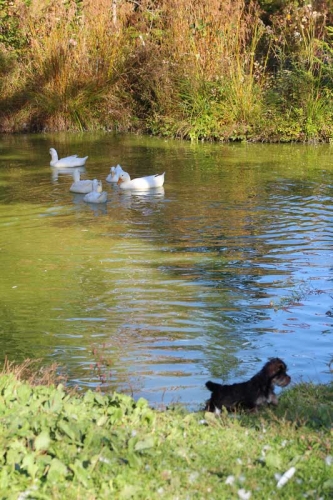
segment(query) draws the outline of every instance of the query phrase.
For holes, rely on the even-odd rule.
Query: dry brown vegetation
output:
[[[332,115],[330,105],[333,83],[330,69],[332,56],[331,34],[329,26],[330,4],[324,1],[313,2],[313,7],[300,2],[279,2],[280,8],[272,12],[265,11],[265,1],[221,0],[101,0],[97,2],[90,0],[14,0],[6,2],[0,0],[0,11],[3,21],[0,33],[0,71],[2,75],[0,108],[1,132],[94,129],[149,132],[162,135],[196,139],[306,140],[310,139],[329,140],[332,129]]]
[[[14,361],[9,361],[8,358],[5,358],[2,369],[0,373],[0,376],[13,375],[18,380],[25,381],[34,386],[39,385],[48,386],[66,382],[66,378],[59,373],[59,368],[56,362],[46,366],[41,364],[41,359],[27,359],[21,363],[17,363]]]

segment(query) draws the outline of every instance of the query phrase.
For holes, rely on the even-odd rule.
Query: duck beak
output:
[[[117,185],[120,185],[122,181],[120,178],[119,178],[117,182]]]

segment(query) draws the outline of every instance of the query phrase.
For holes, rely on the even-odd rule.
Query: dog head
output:
[[[287,367],[285,363],[279,358],[271,358],[266,364],[263,369],[265,374],[272,384],[280,387],[284,387],[288,385],[291,381],[291,377],[287,373]]]

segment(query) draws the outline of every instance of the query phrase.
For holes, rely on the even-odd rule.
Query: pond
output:
[[[293,382],[307,381],[326,383],[332,380],[331,361],[333,354],[333,151],[331,145],[197,144],[120,134],[45,134],[0,137],[0,207],[1,249],[0,316],[1,362],[6,358],[20,362],[27,358],[38,358],[45,364],[56,361],[68,378],[69,383],[82,389],[99,388],[104,391],[116,390],[144,398],[157,407],[180,401],[193,409],[200,407],[209,395],[204,383],[210,379],[230,383],[250,377],[272,356],[280,356],[287,364]],[[76,153],[89,156],[83,177],[101,179],[108,194],[108,202],[101,206],[84,203],[83,196],[68,191],[73,179],[70,173],[56,172],[50,167],[49,147],[54,147],[61,157]],[[166,172],[164,188],[141,193],[125,192],[104,181],[112,166],[118,163],[133,177]]]

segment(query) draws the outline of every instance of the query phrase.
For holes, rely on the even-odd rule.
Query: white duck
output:
[[[113,165],[110,169],[110,174],[106,177],[106,181],[112,183],[117,183],[119,178],[119,174],[124,171],[123,170],[122,167],[118,164],[115,168]]]
[[[73,175],[74,181],[70,188],[71,192],[84,194],[89,193],[93,190],[93,181],[91,180],[80,180],[80,171],[77,167],[74,171]]]
[[[105,203],[107,200],[107,193],[106,191],[102,191],[102,184],[100,180],[95,179],[92,181],[93,189],[93,190],[84,196],[83,200],[88,203]]]
[[[152,188],[158,188],[163,186],[165,173],[142,177],[131,180],[130,175],[126,172],[122,171],[119,175],[118,184],[121,189],[130,190],[146,190]]]
[[[56,150],[54,148],[50,148],[49,152],[51,155],[52,159],[50,163],[51,168],[52,167],[76,167],[83,166],[85,163],[88,157],[80,158],[76,155],[69,156],[61,159],[58,159],[58,155]]]

